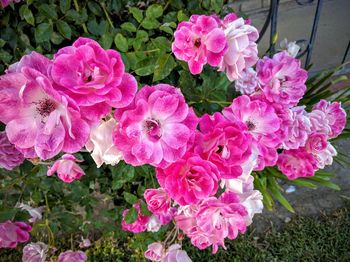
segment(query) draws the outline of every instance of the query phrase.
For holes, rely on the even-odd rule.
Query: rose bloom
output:
[[[256,66],[257,76],[263,93],[268,101],[283,104],[288,107],[292,107],[296,105],[303,96],[306,90],[305,82],[308,76],[307,71],[301,68],[301,61],[292,57],[286,52],[284,51],[274,55],[273,58],[266,57],[258,61]]]
[[[229,14],[224,18],[223,24],[225,35],[228,45],[228,49],[224,56],[219,68],[220,71],[225,71],[226,74],[229,80],[232,81],[239,79],[242,75],[244,69],[252,67],[258,60],[258,51],[256,41],[258,40],[259,36],[258,30],[242,18],[238,18],[233,14]]]
[[[23,153],[25,158],[33,158],[38,157],[44,160],[54,157],[60,152],[74,153],[80,150],[87,140],[90,129],[88,125],[81,117],[79,110],[74,102],[70,98],[63,95],[55,90],[47,70],[51,65],[51,61],[37,53],[33,52],[23,57],[20,61],[9,68],[8,73],[0,77],[0,111],[3,112],[0,116],[0,121],[6,124],[6,133],[10,142],[15,145],[18,150]]]
[[[120,55],[117,51],[111,49],[105,50],[95,41],[91,39],[80,37],[70,46],[62,48],[55,54],[51,70],[51,74],[53,79],[57,85],[57,89],[68,95],[78,104],[83,115],[91,122],[96,123],[111,111],[111,107],[122,108],[131,103],[137,90],[137,83],[134,77],[129,74],[125,73],[123,62]]]
[[[195,130],[198,121],[192,109],[188,107],[180,90],[172,86],[165,84],[161,84],[153,86],[144,86],[137,94],[133,104],[122,110],[118,110],[115,115],[119,122],[114,132],[113,141],[117,148],[123,155],[125,162],[134,166],[149,164],[158,167],[164,167],[168,166],[183,156],[187,149],[187,144]]]
[[[147,229],[147,225],[149,221],[150,218],[149,217],[142,214],[139,203],[136,203],[132,206],[137,209],[138,213],[138,217],[137,217],[136,221],[131,224],[128,224],[124,219],[127,214],[129,211],[128,209],[124,210],[122,216],[124,217],[121,223],[123,231],[129,231],[135,233],[139,233],[144,231]]]
[[[69,250],[69,251],[64,252],[59,255],[57,262],[85,262],[87,259],[87,257],[85,253],[81,251],[73,251]]]
[[[164,262],[192,262],[192,261],[187,254],[188,253],[184,250],[181,250],[181,246],[178,244],[173,244],[168,248],[163,260],[161,261]]]
[[[4,168],[8,170],[11,170],[20,165],[25,161],[24,157],[22,153],[18,151],[14,145],[10,143],[7,137],[6,132],[0,132],[0,167]]]
[[[18,3],[22,0],[0,0],[0,5],[4,8],[11,4],[12,3]]]
[[[305,148],[308,153],[316,154],[326,149],[328,144],[326,135],[322,133],[314,133],[310,134],[306,143]]]
[[[315,157],[311,154],[306,151],[304,147],[290,150],[285,150],[280,154],[277,162],[277,166],[279,170],[291,180],[296,179],[300,177],[307,177],[314,176],[315,172],[318,168],[317,167],[317,161]]]
[[[162,225],[161,221],[156,217],[158,216],[152,215],[149,219],[148,223],[147,224],[147,231],[152,232],[158,232]]]
[[[88,151],[92,151],[91,155],[95,162],[98,168],[102,166],[103,163],[114,166],[122,159],[122,155],[113,143],[113,131],[117,124],[115,119],[111,118],[110,120],[106,121],[102,121],[99,125],[92,128],[89,139],[85,146]]]
[[[165,249],[162,243],[158,242],[155,242],[150,244],[144,254],[145,258],[146,258],[150,260],[158,262],[163,260],[165,253]]]
[[[5,221],[7,222],[0,223],[0,248],[16,248],[17,244],[19,243],[23,243],[28,241],[30,237],[29,232],[33,229],[29,225],[24,222],[19,222]]]
[[[58,177],[63,181],[67,183],[71,183],[75,180],[79,179],[84,175],[85,175],[84,171],[82,169],[76,162],[83,162],[80,160],[76,159],[73,155],[67,154],[66,154],[61,157],[61,159],[56,161],[53,166],[49,168],[47,172],[47,176],[51,176],[55,173],[57,172]]]
[[[247,68],[243,70],[240,76],[236,81],[235,83],[235,87],[236,91],[237,91],[244,95],[249,95],[253,93],[257,90],[258,86],[258,81],[255,70],[252,68]]]
[[[170,197],[181,205],[194,204],[198,203],[201,199],[205,199],[210,196],[215,194],[218,188],[219,172],[216,166],[212,163],[201,158],[199,155],[191,153],[187,153],[183,158],[175,162],[165,169],[157,168],[156,173],[159,184],[163,187]]]
[[[169,211],[171,204],[171,199],[163,188],[159,188],[157,189],[146,189],[144,193],[144,197],[146,201],[148,208],[152,213],[157,214],[167,214]]]
[[[26,245],[23,249],[22,262],[45,262],[46,260],[48,250],[48,246],[45,244],[41,242],[36,242],[38,243],[31,243]]]

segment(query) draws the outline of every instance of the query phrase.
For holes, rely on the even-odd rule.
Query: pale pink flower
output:
[[[313,155],[317,162],[317,166],[320,170],[321,169],[325,168],[325,166],[330,165],[332,165],[333,161],[333,157],[337,155],[337,152],[335,148],[328,142],[326,147],[325,149],[313,154]]]
[[[6,132],[0,132],[0,167],[9,170],[11,170],[18,166],[22,164],[25,159],[22,153],[18,151],[14,145],[10,143],[10,142],[7,137]]]
[[[61,151],[71,153],[79,151],[85,143],[89,134],[89,126],[81,117],[79,110],[71,99],[58,92],[53,88],[52,83],[47,74],[47,69],[51,64],[50,60],[37,53],[33,52],[23,57],[20,62],[13,65],[9,68],[8,73],[0,77],[0,111],[3,112],[0,116],[0,121],[6,124],[6,133],[10,142],[15,145],[17,149],[23,153],[26,158],[40,157],[41,159],[46,160],[55,156]]]
[[[178,244],[173,244],[168,248],[163,260],[161,261],[164,262],[192,262],[192,261],[187,254],[188,253],[184,250],[182,250],[180,245]]]
[[[327,134],[330,138],[334,138],[338,136],[343,130],[346,124],[346,113],[339,102],[329,102],[325,100],[321,99],[315,106],[314,104],[313,110],[319,110],[323,112],[326,116],[327,123],[331,131]]]
[[[113,143],[113,131],[116,127],[117,123],[115,119],[111,118],[110,120],[106,121],[101,121],[99,125],[92,128],[91,130],[90,137],[88,141],[85,146],[88,151],[92,151],[91,155],[96,164],[98,168],[102,166],[103,163],[114,166],[122,159],[122,155]]]
[[[256,41],[258,40],[259,36],[258,30],[254,27],[245,22],[243,18],[239,18],[234,20],[230,19],[224,19],[224,30],[228,45],[228,49],[224,56],[222,62],[219,66],[219,70],[225,72],[229,80],[232,81],[236,80],[241,77],[244,69],[252,67],[258,60],[258,51]]]
[[[155,242],[150,244],[144,254],[145,258],[149,259],[150,260],[158,262],[163,261],[163,259],[165,255],[165,249],[162,243],[158,242]]]
[[[329,124],[329,121],[325,113],[325,112],[322,111],[318,109],[314,109],[309,113],[309,117],[311,124],[311,131],[313,132],[322,133],[328,136],[331,132],[331,128]]]
[[[317,153],[321,152],[326,149],[328,144],[327,139],[327,135],[322,133],[313,133],[311,134],[310,134],[306,143],[305,148],[308,153],[312,153],[314,155],[319,154]]]
[[[147,231],[152,232],[158,232],[162,225],[161,221],[156,217],[158,216],[152,215],[149,219],[148,223],[147,224]]]
[[[219,172],[216,166],[209,161],[202,159],[198,154],[188,153],[181,159],[180,159],[165,169],[157,168],[156,173],[159,184],[162,186],[171,198],[181,205],[194,204],[198,203],[199,201],[215,194],[218,188]]]
[[[165,84],[160,84],[153,86],[144,86],[137,94],[133,104],[122,110],[117,111],[116,116],[119,123],[115,130],[113,138],[114,143],[118,149],[122,152],[125,162],[134,166],[149,164],[159,167],[166,167],[180,158],[187,152],[187,144],[195,130],[198,121],[192,109],[188,107],[180,90],[172,86]]]
[[[129,211],[129,209],[124,210],[122,216],[124,217],[121,223],[123,231],[129,231],[135,233],[139,233],[144,231],[147,229],[147,225],[149,221],[150,218],[142,213],[140,207],[140,203],[136,203],[132,206],[137,209],[138,213],[138,216],[136,220],[132,224],[128,224],[124,219],[127,214]]]
[[[195,151],[202,155],[203,158],[208,160],[213,163],[218,167],[221,178],[234,178],[240,176],[243,171],[242,166],[245,161],[247,161],[251,154],[251,148],[252,138],[248,131],[246,126],[242,123],[240,119],[230,119],[230,121],[226,120],[220,113],[216,113],[212,116],[207,115],[203,115],[200,121],[200,129],[203,134],[202,137],[198,136],[197,143],[197,147],[195,147]]]
[[[244,95],[249,95],[253,93],[257,90],[258,86],[258,81],[256,73],[254,69],[252,68],[247,68],[245,69],[244,69],[238,79],[237,79],[235,83],[235,87],[236,91],[237,91]]]
[[[91,246],[91,242],[87,237],[86,239],[82,237],[81,238],[81,242],[79,243],[79,247],[82,248],[87,248]]]
[[[71,183],[75,180],[80,179],[85,173],[82,169],[76,162],[82,162],[82,160],[79,160],[72,155],[70,154],[66,154],[61,157],[61,159],[56,161],[53,165],[53,166],[49,168],[47,172],[47,176],[51,176],[55,173],[57,173],[58,177],[63,181],[67,183]]]
[[[62,48],[55,54],[51,71],[52,78],[57,84],[57,89],[62,91],[73,99],[79,106],[83,115],[90,121],[94,123],[99,122],[99,120],[110,112],[111,107],[122,108],[130,104],[134,98],[137,88],[137,84],[135,78],[129,74],[125,73],[123,62],[120,55],[117,51],[111,49],[105,50],[95,41],[91,39],[80,37],[70,46]]]
[[[296,45],[296,41],[290,42],[289,43],[287,38],[286,38],[280,42],[280,45],[281,49],[287,51],[290,56],[294,58],[297,56],[300,49],[300,47],[297,43]]]
[[[29,232],[33,229],[29,225],[23,222],[19,222],[5,221],[7,222],[0,223],[0,248],[14,248],[16,247],[18,243],[23,243],[28,241],[30,237]]]
[[[149,210],[154,214],[166,214],[168,213],[171,206],[171,199],[163,188],[160,188],[156,189],[146,189],[144,193],[144,197],[146,201]]]
[[[199,15],[191,15],[189,22],[181,22],[178,26],[174,34],[174,41],[172,45],[172,50],[177,59],[188,62],[189,69],[192,74],[199,74],[202,70],[204,65],[207,63],[213,66],[217,66],[221,63],[223,56],[227,49],[227,43],[223,29],[220,28],[217,20],[211,16]]]
[[[244,123],[248,132],[252,137],[254,150],[257,150],[258,154],[258,162],[256,170],[261,170],[266,166],[274,166],[277,160],[277,149],[281,143],[281,140],[278,134],[280,127],[280,120],[277,115],[273,106],[259,99],[253,100],[249,97],[244,95],[234,99],[231,105],[223,110],[223,114],[229,121],[240,121]]]
[[[87,258],[86,254],[82,251],[73,251],[69,250],[64,252],[59,255],[57,262],[84,262],[88,259]]]
[[[43,211],[45,208],[46,207],[42,206],[35,208],[28,205],[22,203],[18,203],[17,205],[16,203],[16,207],[26,211],[30,214],[31,218],[28,220],[30,223],[34,223],[35,222],[42,219],[42,215]]]
[[[264,207],[262,200],[263,200],[263,196],[260,191],[256,190],[250,190],[241,194],[237,194],[239,195],[241,204],[246,208],[247,214],[245,221],[246,221],[246,225],[249,226],[253,221],[254,214],[261,213]]]
[[[282,127],[285,128],[287,133],[287,137],[283,139],[282,148],[287,149],[296,149],[305,146],[305,144],[311,131],[311,122],[308,116],[308,113],[304,110],[305,106],[299,106],[288,109],[290,116],[290,121],[287,126]]]
[[[48,250],[48,246],[45,244],[41,242],[36,242],[38,243],[31,243],[26,245],[23,249],[22,262],[45,262],[46,260]]]
[[[307,152],[304,147],[301,148],[288,150],[284,150],[279,156],[277,163],[279,170],[291,180],[301,177],[307,177],[314,176],[315,172],[317,169],[317,160],[312,154]]]
[[[301,68],[301,64],[300,60],[293,58],[285,51],[276,54],[271,58],[266,57],[258,61],[256,69],[261,89],[268,101],[282,104],[288,107],[292,107],[296,105],[303,96],[306,90],[305,82],[308,76],[307,71]]]

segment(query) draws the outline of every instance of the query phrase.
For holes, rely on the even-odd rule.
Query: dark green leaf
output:
[[[137,212],[136,208],[132,207],[133,208],[130,208],[126,215],[124,219],[127,224],[131,224],[135,222],[138,216],[138,210]]]
[[[120,50],[122,52],[127,52],[128,50],[128,46],[127,39],[121,34],[119,33],[115,36],[114,41],[114,42],[118,50]]]
[[[35,39],[37,43],[41,43],[47,41],[49,41],[51,37],[53,30],[51,25],[47,23],[43,23],[39,25],[38,26],[35,30]]]
[[[69,39],[71,39],[71,29],[69,25],[69,24],[62,20],[58,20],[56,23],[57,28],[61,35],[66,38]]]
[[[63,14],[64,14],[70,9],[71,5],[71,0],[60,0],[60,9]]]
[[[35,22],[35,20],[32,12],[28,7],[27,5],[22,5],[19,11],[20,15],[22,19],[26,19],[24,20],[29,24],[34,26]]]
[[[131,7],[130,9],[129,7],[129,11],[132,13],[133,17],[137,20],[137,22],[141,23],[141,22],[143,18],[143,16],[142,11],[135,7]]]
[[[49,19],[57,19],[58,16],[57,15],[56,9],[54,5],[43,4],[39,6],[39,12],[45,16]]]
[[[142,200],[140,207],[141,207],[141,211],[144,215],[149,216],[153,215],[152,214],[149,210],[146,203],[143,201]]]
[[[129,22],[126,22],[122,24],[121,27],[123,30],[130,32],[136,32],[136,28],[135,25]]]
[[[148,65],[144,67],[141,67],[135,70],[135,73],[140,76],[144,76],[151,75],[154,71],[155,65],[153,64],[154,65],[150,64],[152,65]]]
[[[88,1],[87,5],[90,11],[97,16],[101,16],[103,13],[103,12],[100,6],[94,1]]]
[[[174,59],[171,54],[165,54],[161,56],[160,56],[157,61],[156,64],[153,78],[153,82],[161,80],[168,76],[173,69],[176,65],[176,61],[175,63]]]
[[[177,17],[177,18],[179,22],[186,21],[189,19],[185,13],[181,10],[179,12],[178,10]]]
[[[113,37],[112,33],[108,33],[110,32],[103,34],[100,40],[101,46],[105,49],[110,49],[112,45],[113,41]]]
[[[18,211],[18,209],[16,208],[12,209],[8,208],[1,208],[0,211],[0,223],[3,222],[7,221],[8,220],[12,220],[14,216],[15,216]]]
[[[160,25],[160,24],[156,19],[148,17],[146,17],[142,22],[142,27],[144,27],[144,28],[149,30],[158,28]]]
[[[3,62],[8,64],[9,63],[10,63],[12,59],[12,55],[6,51],[2,49],[0,51],[0,61],[4,61]]]
[[[153,18],[157,18],[161,16],[162,16],[163,12],[163,10],[162,6],[157,4],[152,4],[154,5],[151,5],[147,8],[146,13],[146,17]]]
[[[134,195],[130,193],[126,192],[124,192],[124,198],[127,203],[131,204],[135,204],[138,200],[138,198]]]

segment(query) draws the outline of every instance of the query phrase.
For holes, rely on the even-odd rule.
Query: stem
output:
[[[80,10],[79,5],[77,0],[72,0],[74,1],[74,5],[77,12],[81,11]],[[85,34],[86,33],[87,35],[88,31],[85,23],[82,24],[82,26]]]
[[[104,3],[100,2],[100,4],[102,8],[109,23],[112,28],[114,29],[114,26],[112,21],[107,11]]]

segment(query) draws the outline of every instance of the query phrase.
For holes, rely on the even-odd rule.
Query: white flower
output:
[[[154,232],[158,232],[161,227],[161,224],[158,218],[154,215],[152,215],[149,220],[147,226],[147,231]]]
[[[337,152],[335,148],[328,142],[328,144],[326,148],[322,151],[315,154],[314,155],[317,161],[317,167],[320,169],[325,169],[323,168],[327,165],[332,165],[333,161],[333,157],[337,155]]]
[[[300,46],[295,43],[297,42],[288,42],[288,39],[286,38],[280,42],[280,46],[282,50],[286,50],[289,54],[290,56],[295,58],[297,55],[300,49]]]
[[[45,207],[43,206],[36,208],[34,208],[28,205],[22,203],[18,203],[17,202],[16,207],[26,211],[30,214],[31,218],[28,221],[31,223],[33,223],[37,221],[42,219],[42,213]]]
[[[113,143],[112,133],[117,124],[116,120],[113,118],[107,121],[102,121],[99,126],[96,127],[91,130],[90,137],[86,145],[85,146],[88,151],[92,151],[91,155],[95,162],[98,168],[104,163],[108,164],[113,165],[117,164],[122,158],[122,154],[118,150]]]

